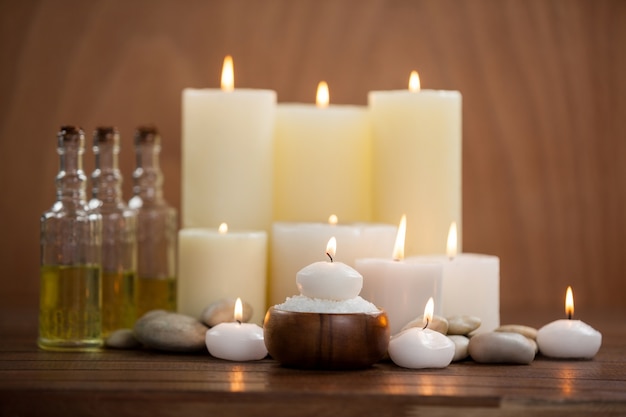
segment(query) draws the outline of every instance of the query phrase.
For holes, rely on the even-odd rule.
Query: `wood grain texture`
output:
[[[280,101],[312,102],[318,80],[329,82],[332,102],[365,104],[368,90],[405,88],[410,70],[419,69],[424,88],[456,89],[463,93],[463,249],[501,256],[501,303],[503,311],[529,306],[548,307],[560,316],[565,285],[573,285],[579,314],[598,306],[624,306],[626,263],[622,242],[626,226],[626,97],[626,2],[618,0],[464,0],[264,1],[132,1],[0,1],[0,197],[0,262],[4,272],[0,303],[4,307],[26,306],[36,309],[38,288],[38,217],[54,200],[55,134],[60,124],[79,123],[89,134],[99,124],[115,124],[122,133],[121,168],[125,176],[124,195],[130,196],[133,163],[132,130],[140,124],[155,122],[162,130],[166,198],[178,208],[180,201],[180,104],[183,87],[217,87],[223,55],[234,55],[237,86],[276,89]],[[88,151],[85,169],[92,171],[93,159]]]
[[[89,353],[62,353],[37,350],[35,343],[36,322],[34,314],[20,315],[9,323],[2,320],[8,317],[0,315],[0,334],[4,335],[0,349],[0,416],[76,415],[157,416],[210,414],[248,416],[310,416],[327,415],[360,416],[456,415],[481,416],[622,416],[626,411],[626,364],[624,357],[626,325],[620,317],[596,311],[588,321],[603,333],[603,345],[593,361],[551,360],[538,356],[530,365],[489,365],[463,361],[442,369],[415,370],[400,368],[387,361],[382,361],[367,369],[352,371],[299,370],[282,367],[273,359],[242,363],[235,363],[210,357],[207,352],[199,354],[170,354],[146,350],[125,351],[111,350]],[[546,322],[546,314],[535,311],[506,317],[504,322],[521,322],[535,327]]]

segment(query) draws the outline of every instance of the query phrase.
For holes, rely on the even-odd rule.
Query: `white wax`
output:
[[[387,259],[369,259],[357,259],[355,267],[363,276],[363,288],[361,292],[361,296],[386,312],[389,320],[390,331],[392,335],[400,331],[402,327],[421,314],[429,298],[433,296],[435,313],[440,315],[442,267],[440,264],[412,263]]]
[[[451,362],[455,352],[455,345],[449,338],[438,332],[428,329],[410,328],[392,337],[389,344],[388,351],[390,357],[395,364],[402,367],[415,369],[430,368],[446,368]]]
[[[338,301],[351,299],[357,297],[361,290],[363,282],[363,277],[355,269],[341,262],[317,262],[308,265],[300,270],[296,276],[296,281],[300,294],[307,297],[321,299]]]
[[[398,227],[394,225],[357,223],[349,225],[331,225],[327,223],[302,223],[276,222],[272,227],[269,291],[269,304],[274,305],[284,302],[286,298],[299,293],[295,278],[298,271],[307,265],[317,261],[324,261],[328,259],[324,253],[327,244],[330,238],[335,236],[337,240],[337,252],[333,259],[354,267],[356,258],[377,257],[386,257],[392,253]]]
[[[273,137],[276,103],[276,92],[268,90],[256,90],[236,89],[230,92],[224,92],[218,89],[184,89],[182,96],[182,227],[211,227],[223,222],[245,229],[269,230],[272,216],[273,150]]]
[[[242,361],[259,360],[265,358],[268,353],[264,341],[263,329],[255,324],[234,322],[232,323],[221,323],[208,330],[206,334],[206,342],[207,348],[210,354],[217,358],[234,361]]]
[[[369,221],[371,217],[371,151],[369,122],[367,109],[362,106],[330,105],[326,108],[318,108],[314,105],[287,103],[278,105],[276,116],[274,182],[274,219],[281,221],[324,221],[332,212],[345,222]]]
[[[253,306],[252,323],[262,323],[266,310],[267,238],[266,231],[229,231],[225,234],[221,234],[215,229],[183,229],[179,231],[178,250],[178,312],[199,318],[205,307],[217,300],[224,298],[241,298]]]
[[[462,198],[462,97],[458,91],[443,91],[423,90],[417,92],[403,91],[373,91],[368,94],[372,127],[372,145],[373,206],[374,221],[395,222],[404,212],[408,218],[405,247],[405,254],[410,255],[439,253],[446,248],[446,238],[451,221],[456,221],[461,242]]]
[[[601,333],[582,321],[561,319],[552,322],[539,329],[537,335],[537,342],[540,351],[543,355],[555,358],[567,358],[590,359],[595,356],[601,346],[602,338]]]
[[[406,258],[406,262],[437,262],[443,266],[441,314],[445,317],[456,315],[471,315],[481,318],[481,326],[476,331],[480,333],[494,330],[500,325],[499,292],[499,257],[488,255],[463,253],[457,255],[452,259],[444,255],[436,256],[423,256]]]

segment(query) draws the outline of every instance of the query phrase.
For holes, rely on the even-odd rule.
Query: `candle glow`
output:
[[[409,84],[409,91],[414,92],[419,92],[421,88],[420,79],[418,74],[417,71],[413,71],[410,73]]]
[[[243,318],[243,311],[241,298],[237,297],[234,309],[234,320],[240,324]]]
[[[218,233],[222,235],[227,234],[228,230],[228,226],[227,223],[221,223],[219,227],[218,228]]]
[[[432,298],[431,296],[426,304],[424,311],[424,317],[423,319],[424,329],[428,327],[428,324],[432,321],[434,313],[434,303],[433,296]]]
[[[404,248],[406,232],[406,216],[407,215],[403,214],[399,226],[394,247],[393,255],[392,256],[395,261],[398,261],[404,259]]]
[[[336,252],[336,239],[334,236],[329,239],[326,249],[326,253],[329,257],[331,261],[332,262]]]
[[[316,96],[316,106],[319,108],[327,108],[329,104],[329,90],[328,85],[325,81],[321,81],[318,85]]]
[[[337,225],[338,221],[338,217],[334,214],[332,214],[329,216],[328,223],[331,225]]]
[[[221,90],[230,92],[234,90],[234,69],[233,60],[231,56],[227,55],[224,59],[221,77]]]
[[[566,289],[565,310],[566,314],[569,320],[570,319],[571,319],[574,313],[574,307],[573,292],[571,286],[568,286],[567,291]]]
[[[447,252],[446,250],[447,255],[450,259],[454,258],[457,254],[458,242],[457,227],[456,222],[452,222],[449,231],[447,241]]]

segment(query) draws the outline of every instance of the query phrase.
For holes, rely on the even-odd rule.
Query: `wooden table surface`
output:
[[[36,348],[36,316],[31,313],[4,313],[0,318],[0,416],[145,415],[150,416],[223,415],[281,416],[306,415],[360,416],[445,415],[516,416],[591,415],[614,416],[626,415],[626,323],[623,314],[595,314],[593,320],[585,320],[603,333],[603,345],[592,361],[551,360],[538,356],[531,365],[483,365],[468,361],[453,364],[444,369],[412,370],[400,368],[389,362],[381,362],[369,369],[357,371],[306,371],[283,368],[271,359],[248,363],[233,363],[212,358],[207,354],[183,355],[141,350],[131,351],[107,350],[91,353],[62,353],[41,351]],[[543,321],[536,319],[516,322],[539,327]],[[510,323],[516,321],[503,318],[503,322]]]

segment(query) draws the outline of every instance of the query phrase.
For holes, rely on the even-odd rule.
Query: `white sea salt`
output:
[[[375,305],[359,296],[350,299],[337,301],[317,298],[312,298],[301,295],[288,297],[285,302],[274,306],[275,309],[286,311],[297,312],[328,313],[376,313],[380,311]]]

